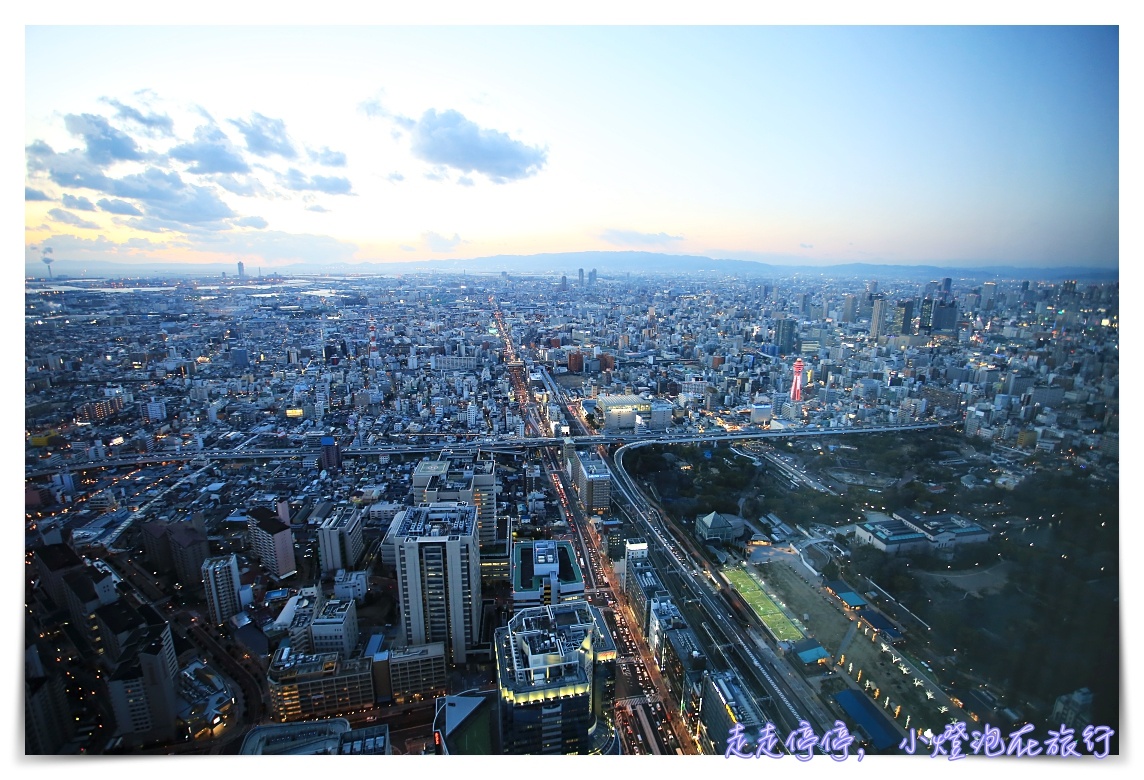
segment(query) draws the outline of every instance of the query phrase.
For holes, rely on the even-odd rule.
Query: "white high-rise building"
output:
[[[405,644],[411,646],[444,641],[452,663],[462,663],[479,639],[481,604],[480,554],[477,533],[477,513],[473,506],[456,502],[440,502],[407,509],[395,518],[383,541],[383,548],[391,548],[389,556],[394,562],[399,591],[399,605]]]
[[[249,529],[251,550],[266,572],[276,579],[282,579],[290,576],[297,572],[294,548],[293,531],[275,515],[265,508],[259,507],[252,511],[252,520]],[[253,518],[255,511],[259,515]]]
[[[364,549],[361,515],[357,507],[341,506],[322,522],[318,529],[319,557],[323,575],[342,569],[352,570],[360,558]]]
[[[236,554],[208,558],[203,564],[201,569],[210,620],[216,624],[220,624],[241,611],[240,592],[240,576]]]

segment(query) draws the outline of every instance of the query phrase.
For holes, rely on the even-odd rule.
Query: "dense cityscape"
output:
[[[887,265],[863,277],[826,268],[769,274],[624,272],[607,268],[327,275],[263,273],[239,262],[226,274],[113,277],[54,275],[46,254],[44,273],[25,278],[25,753],[30,754],[616,754],[829,757],[868,755],[1106,755],[1119,751],[1119,286],[1115,272],[1083,278],[950,271],[933,279]]]

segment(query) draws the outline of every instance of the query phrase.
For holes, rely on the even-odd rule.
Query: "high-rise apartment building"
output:
[[[393,560],[399,589],[399,607],[405,644],[412,646],[444,641],[452,663],[465,662],[468,652],[478,643],[481,611],[481,578],[476,511],[474,507],[456,502],[442,502],[409,508],[396,516],[383,541],[383,548],[390,548],[387,557]]]
[[[293,532],[272,510],[266,507],[255,507],[250,513],[249,535],[251,552],[268,574],[275,579],[280,580],[297,572]]]
[[[210,621],[215,624],[221,624],[241,611],[240,592],[240,576],[236,554],[207,558],[202,565],[201,570]]]
[[[356,507],[344,505],[336,508],[331,515],[322,522],[318,529],[319,555],[321,570],[323,575],[342,569],[352,570],[360,559],[364,549],[362,534],[362,522],[360,512]]]
[[[875,295],[873,301],[873,306],[870,325],[869,335],[870,341],[877,341],[885,332],[886,322],[887,302],[883,295]]]
[[[481,545],[488,546],[493,544],[499,539],[503,541],[508,538],[507,532],[498,531],[498,516],[496,502],[496,465],[492,452],[479,452],[475,454],[443,452],[437,460],[426,459],[419,462],[414,469],[412,494],[415,504],[455,501],[468,503],[477,510],[478,538]]]
[[[176,705],[175,679],[178,672],[177,660],[170,625],[165,622],[149,625],[139,640],[137,653],[127,653],[125,658],[106,678],[110,704],[116,720],[116,735],[133,736],[138,741],[157,739],[167,740],[174,736]]]

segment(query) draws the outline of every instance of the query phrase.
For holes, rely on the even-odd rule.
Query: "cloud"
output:
[[[173,134],[173,121],[169,116],[152,113],[145,115],[140,111],[117,100],[105,98],[102,100],[117,109],[116,117],[132,121],[151,132],[169,136]]]
[[[357,250],[357,245],[327,236],[308,234],[295,234],[278,231],[229,231],[204,231],[192,236],[192,248],[202,251],[235,255],[256,255],[268,261],[294,261],[324,263],[349,262]]]
[[[405,177],[401,173],[397,172],[392,172],[385,178],[389,181],[394,183],[404,181]]]
[[[432,252],[451,252],[461,241],[460,236],[456,232],[452,238],[446,238],[434,232],[430,231],[420,235],[423,241]]]
[[[398,247],[407,252],[413,252],[417,251],[416,247],[408,245],[402,244]]]
[[[177,171],[168,171],[152,166],[141,172],[118,178],[107,177],[82,155],[74,152],[57,154],[44,142],[38,141],[27,147],[29,172],[46,172],[50,180],[61,186],[86,188],[119,199],[118,203],[110,201],[114,213],[132,216],[146,215],[145,219],[132,223],[146,230],[179,229],[188,226],[219,223],[236,215],[219,197],[213,188],[185,183]],[[128,209],[132,204],[136,207],[137,215]],[[121,202],[126,200],[136,202],[125,206]]]
[[[268,225],[267,219],[257,216],[250,216],[248,217],[240,218],[233,221],[233,225],[241,227],[251,227],[259,229],[265,229]]]
[[[62,197],[62,202],[65,207],[79,210],[90,211],[95,211],[96,207],[88,198],[81,196],[77,197],[66,193]]]
[[[229,120],[244,136],[249,151],[261,157],[266,157],[276,154],[287,159],[295,159],[297,153],[287,136],[283,120],[266,117],[256,112],[252,112],[251,121]]]
[[[216,126],[202,126],[196,129],[193,142],[181,144],[170,149],[169,154],[173,159],[194,164],[187,171],[199,174],[229,174],[250,172],[250,167],[242,157],[240,152],[234,148],[224,133]]]
[[[458,184],[469,187],[474,186],[475,182],[470,177],[464,176],[460,176],[457,180]]]
[[[368,117],[385,119],[391,121],[400,128],[404,130],[411,130],[417,125],[416,121],[411,118],[391,112],[384,107],[379,99],[376,98],[364,101],[359,105],[359,109],[365,113]],[[394,137],[399,138],[401,133],[397,133]]]
[[[804,249],[809,249],[813,248],[813,244],[800,243],[799,246]]]
[[[319,204],[313,204],[306,207],[306,210],[319,213],[328,213],[329,209]]]
[[[483,174],[495,183],[503,183],[535,175],[546,163],[547,150],[524,144],[499,131],[482,128],[453,109],[438,114],[435,109],[428,109],[412,130],[412,152],[419,159],[437,165],[443,165],[468,173],[475,171]]]
[[[328,147],[324,147],[320,150],[308,150],[309,155],[312,160],[326,166],[333,167],[343,167],[347,165],[347,159],[345,153],[330,150]]]
[[[614,229],[608,229],[599,235],[601,239],[611,244],[619,246],[632,246],[663,245],[683,240],[683,236],[673,236],[662,232],[658,233],[642,233],[637,231]]]
[[[283,180],[283,184],[289,189],[296,191],[315,191],[330,194],[351,194],[351,182],[345,177],[330,177],[318,176],[308,177],[300,171],[294,168],[289,168]]]
[[[448,181],[447,169],[443,166],[435,166],[434,168],[423,173],[424,178],[433,181]]]
[[[106,198],[98,200],[97,204],[103,211],[114,214],[126,216],[143,216],[142,212],[129,202],[117,199],[109,199]]]
[[[63,153],[57,153],[45,142],[38,140],[26,147],[28,171],[34,173],[45,172],[51,181],[61,186],[70,187],[80,187],[99,190],[108,185],[110,181],[99,168],[78,151]]]
[[[253,197],[266,194],[266,189],[257,179],[250,177],[239,178],[226,174],[214,176],[212,181],[233,194],[248,197]]]
[[[83,219],[69,212],[62,209],[51,209],[48,213],[51,218],[56,221],[65,224],[86,229],[99,229],[99,225]]]
[[[73,134],[82,138],[86,146],[86,154],[88,159],[99,165],[107,165],[117,161],[131,161],[144,159],[144,155],[132,137],[111,126],[106,118],[91,114],[68,114],[64,119],[67,130]]]
[[[235,216],[234,212],[210,188],[184,183],[177,172],[165,172],[153,167],[140,174],[135,174],[116,180],[110,180],[110,186],[103,190],[108,194],[143,201],[150,216],[162,221],[192,225],[199,225],[215,222]]]
[[[78,261],[91,260],[108,260],[108,254],[116,254],[138,260],[138,256],[124,250],[131,249],[160,250],[169,248],[171,244],[164,242],[153,242],[143,238],[135,238],[121,244],[112,241],[102,234],[89,238],[80,237],[73,234],[54,234],[49,240],[55,251],[55,255]]]
[[[52,199],[42,191],[28,187],[25,187],[25,201],[50,201]]]

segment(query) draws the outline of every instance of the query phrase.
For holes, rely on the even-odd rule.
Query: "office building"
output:
[[[616,648],[600,611],[584,602],[572,602],[522,610],[512,617],[507,626],[497,629],[494,640],[500,703],[500,717],[503,752],[510,755],[533,754],[587,754],[593,733],[604,726],[604,715],[613,705]]]
[[[894,335],[913,335],[913,314],[914,302],[911,298],[905,300],[899,300],[896,304],[894,310],[890,333]]]
[[[340,468],[341,464],[341,453],[340,448],[336,440],[333,436],[323,436],[320,440],[321,451],[320,460],[321,469],[328,471],[334,471]]]
[[[197,517],[172,523],[160,519],[143,524],[141,536],[147,561],[158,571],[174,572],[176,580],[184,586],[195,591],[201,591],[201,566],[210,554],[209,543],[201,518]]]
[[[754,750],[754,737],[764,724],[764,720],[747,689],[734,671],[729,671],[721,673],[707,672],[703,678],[700,711],[699,741],[705,754],[724,756],[731,727],[741,723],[748,746],[744,750]]]
[[[341,659],[337,653],[311,654],[296,654],[286,644],[275,652],[267,673],[272,715],[276,721],[287,722],[344,715],[374,706],[374,691],[372,673],[372,660],[368,658]]]
[[[358,643],[359,631],[356,606],[353,600],[332,599],[324,603],[314,614],[309,626],[310,638],[310,651],[315,654],[332,653],[340,653],[344,659],[350,657]]]
[[[537,540],[516,543],[513,547],[512,565],[513,608],[516,612],[523,608],[549,605],[584,598],[585,590],[584,578],[571,542],[564,540]]]
[[[777,347],[780,355],[789,355],[797,350],[798,322],[795,318],[782,318],[775,321],[774,329],[775,333],[774,343]]]
[[[611,502],[611,474],[605,461],[597,453],[574,451],[569,463],[570,475],[582,505],[587,513],[602,513],[609,510]]]
[[[616,568],[621,586],[626,588],[628,571],[631,571],[636,561],[648,558],[649,547],[647,540],[641,537],[635,538],[627,539],[624,548],[624,557],[622,561],[617,560],[617,564],[622,564]]]
[[[241,611],[240,592],[240,577],[236,554],[207,558],[202,565],[201,570],[208,610],[209,618],[213,624],[221,624]]]
[[[399,704],[428,700],[446,694],[447,684],[446,648],[442,642],[434,642],[429,644],[389,649],[388,654],[389,684],[393,702]]]
[[[442,502],[410,508],[396,516],[383,540],[383,548],[388,548],[388,557],[393,560],[399,592],[399,607],[405,644],[412,646],[441,641],[446,645],[451,663],[462,663],[479,639],[481,604],[481,577],[476,512],[475,507],[456,502]]]

